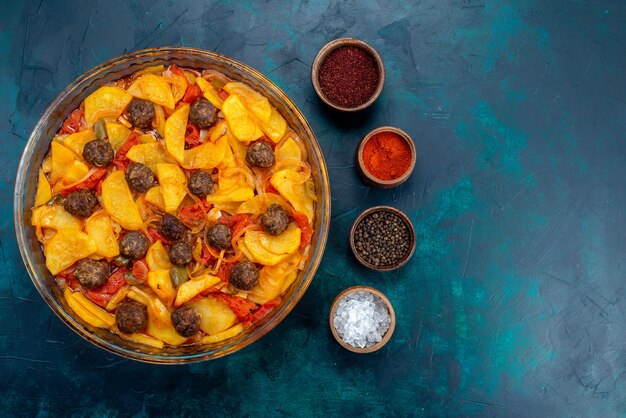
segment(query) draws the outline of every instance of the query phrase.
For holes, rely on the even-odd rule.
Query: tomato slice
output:
[[[165,245],[169,245],[170,241],[165,237],[155,228],[148,228],[148,231],[149,237],[152,243],[156,242],[157,240],[160,241]]]
[[[200,88],[197,84],[194,84],[187,87],[185,94],[181,100],[183,102],[191,104],[192,103],[197,99],[203,95],[202,91]]]
[[[278,297],[274,299],[265,303],[257,310],[253,313],[249,314],[243,321],[243,326],[247,328],[264,317],[271,311],[272,311],[274,307],[280,304],[282,298]]]
[[[116,293],[120,288],[126,284],[126,281],[124,275],[128,270],[122,267],[118,269],[112,274],[109,277],[106,283],[100,288],[92,290],[87,290],[87,296],[95,303],[101,306],[106,306],[112,295]]]
[[[143,283],[146,281],[149,269],[146,262],[143,258],[142,260],[138,260],[133,263],[132,271],[132,275],[136,278],[139,283]]]
[[[81,183],[75,185],[60,192],[63,197],[67,197],[71,192],[81,189],[88,189],[93,191],[97,191],[98,187],[108,172],[107,168],[101,168],[94,172],[91,176]]]
[[[129,150],[135,145],[140,143],[139,139],[136,133],[132,132],[128,138],[124,143],[118,150],[112,163],[117,167],[118,170],[125,171],[127,167],[131,162],[126,156]]]
[[[83,117],[83,110],[79,108],[71,112],[68,118],[64,121],[62,125],[61,132],[67,134],[71,134],[79,131],[84,124]]]
[[[256,303],[249,300],[234,296],[223,293],[216,293],[215,297],[224,302],[235,314],[240,320],[246,319],[257,307]]]
[[[199,137],[199,131],[197,127],[195,125],[191,124],[187,124],[185,140],[185,145],[187,150],[188,149],[201,144]]]
[[[301,230],[301,239],[300,248],[306,247],[311,241],[313,233],[313,229],[309,223],[308,219],[305,215],[294,211],[292,214],[294,220],[298,225]]]

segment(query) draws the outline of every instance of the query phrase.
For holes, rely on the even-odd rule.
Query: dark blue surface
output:
[[[622,1],[427,1],[415,2],[359,1],[246,2],[164,1],[109,2],[29,1],[2,2],[0,6],[0,180],[0,366],[4,376],[0,384],[2,414],[101,416],[109,415],[372,416],[626,416],[626,344],[624,266],[626,247],[626,168],[626,3]],[[243,61],[265,73],[292,97],[311,123],[321,143],[332,178],[333,211],[330,240],[322,266],[306,296],[282,324],[256,344],[226,358],[207,363],[176,367],[159,367],[129,362],[92,347],[63,326],[39,297],[22,267],[13,232],[12,188],[19,157],[29,133],[46,105],[74,78],[95,65],[127,51],[162,45],[183,45],[214,50]],[[321,45],[338,36],[356,36],[375,46],[386,62],[387,84],[375,107],[358,115],[340,116],[321,106],[309,83],[310,64]],[[382,351],[361,357],[347,352],[334,342],[326,324],[329,303],[341,289],[358,284],[372,285],[387,293],[399,316],[395,335]],[[376,204],[391,204],[407,212],[414,222],[419,240],[414,259],[400,271],[378,275],[359,267],[348,250],[347,233],[359,211]],[[363,133],[384,123],[399,126],[413,136],[419,155],[413,178],[396,190],[369,189],[358,177],[353,164],[354,149]]]

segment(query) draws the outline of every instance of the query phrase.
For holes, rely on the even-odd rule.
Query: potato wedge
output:
[[[97,255],[110,258],[119,255],[119,246],[116,237],[114,233],[109,215],[104,211],[99,211],[95,213],[85,221],[85,231],[92,239],[96,244],[97,249],[95,253]]]
[[[64,297],[67,303],[77,316],[89,324],[95,327],[100,328],[109,328],[110,326],[83,306],[75,297],[78,292],[72,292],[68,287],[64,291]]]
[[[149,271],[148,274],[147,282],[160,299],[164,301],[167,306],[171,306],[176,296],[176,291],[173,285],[170,277],[169,270],[157,270],[155,271]]]
[[[84,100],[84,116],[86,128],[91,128],[97,120],[103,117],[111,117],[115,119],[119,117],[123,111],[128,105],[132,99],[131,93],[120,88],[112,86],[102,86]]]
[[[184,151],[184,161],[182,165],[184,168],[191,169],[211,169],[216,167],[221,163],[229,148],[228,142],[226,137],[222,137],[215,142],[209,142]]]
[[[200,329],[204,332],[210,335],[217,334],[233,326],[237,321],[237,317],[230,308],[221,301],[209,295],[205,298],[198,301],[188,303],[188,306],[196,308],[200,315]]]
[[[34,205],[36,207],[47,203],[52,197],[51,189],[50,184],[44,172],[40,168],[38,176],[38,180],[36,192]]]
[[[311,197],[307,189],[307,182],[302,182],[302,174],[289,169],[283,169],[274,173],[270,179],[270,184],[286,199],[290,202],[296,211],[307,216],[308,220],[311,221],[314,215],[314,201]]]
[[[105,124],[109,142],[114,150],[117,151],[126,141],[130,135],[131,130],[122,124],[116,122],[106,121]]]
[[[152,171],[156,173],[157,165],[161,163],[173,163],[175,161],[167,152],[159,142],[151,142],[149,143],[143,143],[132,146],[127,153],[127,157],[132,161],[142,163],[149,167]]]
[[[148,307],[148,320],[147,333],[151,336],[160,340],[168,344],[176,346],[184,343],[187,339],[176,332],[171,321],[170,313],[164,304],[157,298],[152,298]]]
[[[272,107],[267,98],[251,88],[247,85],[241,82],[229,82],[222,88],[231,95],[236,95],[240,98],[247,110],[260,120],[264,125],[270,122]]]
[[[150,189],[146,192],[145,199],[148,202],[153,204],[162,210],[165,210],[165,204],[161,190],[160,186],[155,186]]]
[[[125,179],[125,175],[123,171],[115,171],[108,176],[102,183],[102,206],[114,221],[118,223],[124,228],[130,230],[138,230],[143,224],[143,222],[128,185]]]
[[[202,91],[203,92],[203,96],[217,108],[221,109],[223,105],[223,100],[219,97],[217,89],[211,85],[208,81],[201,77],[196,77],[195,81]]]
[[[72,166],[77,157],[73,152],[61,144],[54,141],[51,144],[51,165],[50,182],[54,183],[62,178]]]
[[[222,109],[228,128],[236,138],[240,141],[248,143],[261,137],[264,134],[254,121],[249,115],[247,110],[240,99],[237,95],[230,95],[224,102]]]
[[[49,242],[44,245],[44,253],[46,260],[46,266],[53,276],[57,274],[69,267],[79,260],[89,256],[95,252],[97,248],[95,243],[87,234],[75,229],[60,229]]]
[[[175,213],[177,209],[187,193],[186,185],[187,181],[186,176],[178,165],[166,163],[157,164],[157,175],[159,180],[161,192],[163,198],[165,211],[169,213]]]
[[[62,142],[64,146],[74,152],[77,156],[82,157],[83,148],[86,143],[96,139],[95,132],[91,128],[85,130],[74,133],[67,136]]]
[[[128,87],[127,92],[131,95],[138,98],[150,101],[154,103],[169,109],[174,109],[175,101],[170,86],[162,76],[154,74],[144,74],[138,78]]]
[[[77,302],[86,310],[101,321],[106,324],[107,328],[112,327],[115,323],[115,317],[101,308],[85,297],[82,293],[78,292],[74,292],[72,295]]]
[[[242,203],[237,210],[238,214],[248,213],[249,214],[262,214],[271,204],[277,204],[281,206],[289,212],[291,209],[291,205],[281,196],[274,193],[264,193],[257,195],[253,198]]]
[[[272,110],[269,121],[260,125],[261,129],[270,139],[276,143],[280,141],[285,134],[287,129],[287,124],[285,120],[278,111],[273,107]]]
[[[169,117],[165,122],[165,126],[164,130],[166,147],[168,152],[181,164],[184,164],[185,137],[190,106],[183,102]]]
[[[200,343],[207,344],[214,343],[222,341],[235,336],[241,333],[244,329],[242,323],[235,325],[228,329],[217,334],[203,337]]]
[[[83,221],[79,218],[74,216],[65,210],[63,206],[59,205],[55,205],[49,206],[45,204],[34,209],[31,218],[31,224],[34,226],[38,226],[56,230],[65,229],[72,229],[81,230],[83,226]]]
[[[146,255],[146,262],[148,266],[149,270],[154,271],[164,270],[168,270],[174,267],[171,263],[168,255],[161,241],[157,240],[149,248]]]
[[[216,284],[220,281],[219,277],[207,274],[199,278],[189,280],[179,286],[174,305],[179,306],[188,301],[203,291],[208,289]]]
[[[72,164],[65,174],[62,179],[62,183],[65,185],[69,185],[77,182],[85,178],[89,171],[89,167],[83,162],[78,160],[73,160]]]

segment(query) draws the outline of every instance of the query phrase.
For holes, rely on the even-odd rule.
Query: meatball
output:
[[[120,332],[127,334],[138,332],[146,328],[148,319],[147,307],[133,300],[126,299],[118,306],[115,314],[117,327]]]
[[[155,115],[155,110],[154,106],[150,101],[134,98],[130,103],[128,107],[128,113],[131,124],[135,127],[142,129],[149,127]]]
[[[232,232],[231,228],[223,224],[216,224],[208,229],[206,233],[206,239],[209,244],[210,245],[219,249],[225,250],[231,247]]]
[[[192,248],[190,244],[184,241],[178,241],[171,246],[168,253],[170,261],[175,265],[179,266],[183,266],[189,263],[192,259]]]
[[[259,141],[251,145],[248,149],[246,153],[246,160],[251,166],[263,168],[267,168],[273,165],[275,161],[274,152],[269,144],[263,141]]]
[[[180,335],[186,337],[191,337],[199,331],[200,315],[195,308],[188,306],[183,306],[172,312],[171,319],[173,326]]]
[[[104,285],[108,279],[110,270],[109,265],[106,261],[101,261],[90,259],[84,259],[79,261],[74,271],[74,276],[85,289],[95,289]]]
[[[236,288],[243,291],[251,290],[256,284],[259,278],[259,273],[257,267],[250,260],[244,260],[237,263],[231,270],[229,278],[230,283]]]
[[[139,259],[145,256],[147,252],[149,245],[148,239],[141,233],[136,231],[128,231],[124,236],[119,243],[120,252],[124,257],[135,260]]]
[[[185,235],[186,229],[184,225],[179,219],[172,215],[168,214],[164,214],[160,221],[158,230],[159,229],[160,233],[170,240],[174,240],[173,241],[181,239]]]
[[[191,193],[199,197],[205,197],[210,194],[213,188],[214,183],[211,177],[207,172],[201,171],[196,171],[190,174],[188,183],[188,187]]]
[[[189,114],[189,119],[191,123],[200,129],[206,129],[212,126],[216,122],[217,118],[217,113],[215,107],[206,99],[201,97],[195,100],[191,106]]]
[[[269,206],[265,212],[260,218],[260,223],[269,234],[274,235],[278,235],[285,231],[289,223],[289,218],[288,214],[284,208],[280,205],[274,203]]]
[[[85,160],[90,164],[96,167],[105,167],[112,163],[115,156],[115,153],[109,142],[103,139],[96,139],[86,143],[83,148],[82,155]]]
[[[126,171],[125,177],[128,184],[131,189],[137,192],[145,192],[155,185],[155,179],[154,175],[150,169],[145,165],[141,163],[135,162],[129,165]]]
[[[94,193],[86,189],[81,189],[73,192],[68,195],[64,202],[64,209],[71,214],[80,217],[87,217],[91,215],[98,203],[98,201]]]

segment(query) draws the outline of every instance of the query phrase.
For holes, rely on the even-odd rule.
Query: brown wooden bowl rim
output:
[[[393,126],[382,126],[369,131],[362,139],[357,148],[357,163],[360,171],[367,181],[377,186],[385,188],[389,188],[397,186],[405,182],[411,175],[415,168],[417,156],[415,145],[410,135],[403,130]],[[365,168],[365,164],[363,160],[363,150],[366,143],[375,135],[382,132],[391,132],[400,136],[409,146],[411,154],[411,161],[409,166],[405,172],[398,178],[391,180],[383,180],[374,176]]]
[[[405,265],[410,260],[414,253],[416,246],[416,235],[414,227],[409,217],[402,211],[394,207],[382,205],[368,208],[359,215],[354,222],[351,228],[349,240],[350,240],[350,246],[355,257],[359,263],[366,267],[376,271],[384,272],[398,269]],[[360,221],[370,214],[379,211],[388,211],[396,214],[402,218],[409,228],[411,244],[410,250],[404,259],[398,263],[393,265],[381,267],[377,267],[365,261],[360,255],[356,249],[354,239],[356,228]]]
[[[332,302],[329,313],[329,323],[332,335],[339,344],[346,349],[352,352],[360,354],[375,352],[384,346],[390,339],[395,329],[396,319],[394,308],[389,300],[381,291],[370,286],[359,285],[347,288],[338,294]],[[387,307],[390,317],[390,323],[389,328],[384,335],[381,341],[369,347],[360,348],[352,346],[341,339],[334,325],[333,320],[340,300],[347,295],[357,291],[365,291],[373,294],[381,298]]]
[[[383,89],[385,80],[385,74],[384,63],[381,57],[374,47],[364,41],[356,38],[345,37],[333,40],[324,45],[319,51],[314,60],[311,67],[311,81],[314,89],[319,98],[327,105],[337,110],[345,112],[354,112],[362,110],[373,104],[380,95]],[[319,81],[319,69],[322,63],[328,54],[335,49],[342,46],[357,46],[366,51],[375,61],[379,75],[378,83],[375,91],[371,97],[364,103],[355,107],[343,107],[330,102],[323,94]]]

